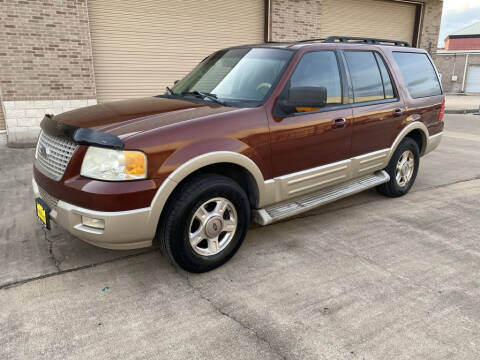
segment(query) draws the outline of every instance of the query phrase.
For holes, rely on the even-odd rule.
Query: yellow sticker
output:
[[[37,216],[41,219],[44,224],[46,224],[47,220],[46,219],[46,212],[42,205],[38,203],[36,204],[37,208]]]

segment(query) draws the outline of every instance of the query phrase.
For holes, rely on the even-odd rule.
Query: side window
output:
[[[344,51],[352,82],[354,94],[354,103],[369,101],[380,100],[385,99],[384,88],[380,71],[375,58],[373,52],[369,51]]]
[[[335,53],[332,51],[319,51],[315,52],[310,52],[304,55],[300,61],[290,79],[290,87],[295,87],[314,86],[325,87],[327,91],[327,106],[337,105],[342,103],[342,92],[340,76],[338,65]],[[300,111],[311,111],[317,109],[297,109]]]
[[[411,97],[416,98],[439,95],[442,93],[437,75],[431,62],[426,54],[420,53],[397,52],[393,52],[393,56],[398,65]]]
[[[378,53],[374,52],[379,67],[383,83],[384,88],[385,98],[388,99],[394,98],[394,93],[391,78],[387,69],[384,61]]]

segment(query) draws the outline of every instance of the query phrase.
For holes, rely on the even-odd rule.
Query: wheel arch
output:
[[[386,163],[387,165],[396,150],[398,146],[405,137],[409,137],[413,139],[419,145],[420,155],[423,155],[428,145],[429,139],[428,130],[424,123],[417,121],[418,122],[413,122],[404,127],[395,139],[391,147]]]
[[[244,155],[238,153],[227,151],[216,151],[197,156],[186,162],[173,171],[163,183],[157,191],[152,202],[149,222],[152,228],[156,228],[165,207],[172,194],[178,187],[184,181],[199,173],[215,173],[229,177],[236,181],[246,191],[252,206],[255,207],[262,203],[265,196],[265,181],[259,168],[251,159]],[[242,171],[238,174],[234,171]],[[242,180],[247,182],[242,184]]]

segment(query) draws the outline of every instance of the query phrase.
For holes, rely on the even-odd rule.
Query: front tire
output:
[[[397,197],[405,195],[413,185],[417,175],[419,167],[419,162],[420,158],[419,153],[419,148],[417,144],[413,139],[406,137],[401,142],[394,153],[385,171],[390,175],[390,181],[377,187],[377,190],[382,194],[389,197]]]
[[[208,271],[220,266],[230,259],[236,252],[245,238],[250,222],[251,210],[247,196],[242,188],[234,181],[229,178],[214,174],[202,174],[189,179],[176,190],[165,209],[165,213],[160,224],[158,236],[161,249],[170,262],[189,272],[199,273]]]

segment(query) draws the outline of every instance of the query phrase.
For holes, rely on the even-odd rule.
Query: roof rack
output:
[[[392,45],[399,46],[410,47],[409,43],[405,41],[395,40],[382,39],[378,38],[354,37],[346,36],[330,36],[326,38],[317,38],[300,40],[292,41],[268,41],[268,43],[297,43],[312,42],[316,42],[320,41],[324,43],[361,43],[379,45]]]
[[[341,43],[362,43],[380,45],[389,45],[387,44],[398,46],[410,47],[409,43],[405,41],[393,40],[374,38],[355,37],[343,36],[331,36],[326,38],[323,42],[328,43],[340,42]],[[313,39],[309,41],[317,41],[320,39]],[[309,40],[303,40],[304,42]]]

